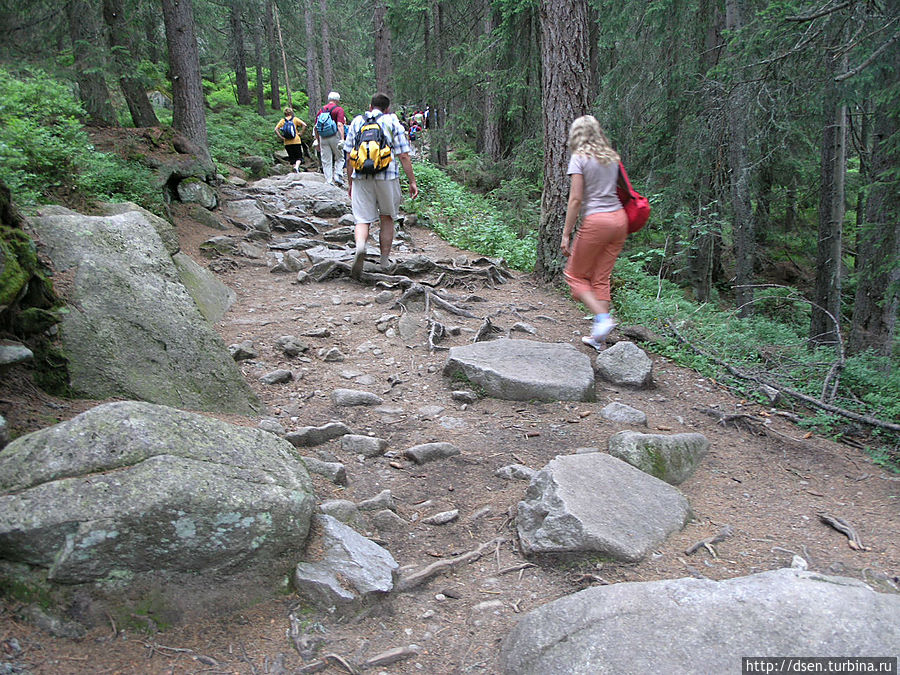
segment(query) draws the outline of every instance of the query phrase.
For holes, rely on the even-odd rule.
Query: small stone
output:
[[[347,434],[342,437],[341,442],[341,448],[344,452],[361,455],[365,457],[374,457],[383,455],[389,443],[385,439],[361,435]]]
[[[361,501],[357,505],[360,511],[372,511],[386,509],[395,510],[396,508],[390,490],[384,490],[377,495],[371,498]]]
[[[442,593],[439,593],[435,594],[434,599],[439,602],[443,602],[447,599],[446,595]]]
[[[417,464],[421,464],[453,456],[460,454],[460,450],[450,443],[440,442],[435,443],[427,443],[414,446],[404,451],[404,456],[412,460]]]
[[[309,272],[303,271],[298,271],[296,279],[296,283],[301,284],[306,283],[310,278]]]
[[[333,391],[331,396],[333,404],[340,407],[361,406],[376,406],[383,403],[383,399],[375,394],[370,392],[365,391],[339,388]]]
[[[341,373],[341,377],[345,379],[350,380],[358,377],[362,375],[363,373],[359,371],[353,370],[342,370]]]
[[[22,363],[33,359],[33,352],[23,344],[15,342],[0,344],[0,366]]]
[[[330,440],[351,433],[351,429],[344,424],[339,422],[333,422],[318,427],[306,426],[286,434],[285,439],[296,447],[311,447],[325,443]]]
[[[580,447],[575,449],[574,454],[583,454],[601,452],[600,448],[596,447]]]
[[[246,340],[238,344],[233,344],[228,347],[230,353],[235,361],[246,360],[256,358],[258,354],[251,340]]]
[[[495,472],[496,476],[509,480],[515,479],[516,480],[530,481],[536,472],[529,467],[519,464],[513,464],[502,467]]]
[[[355,380],[355,384],[363,386],[372,386],[376,384],[376,379],[372,376],[367,374],[359,376]]]
[[[440,415],[445,409],[443,406],[434,405],[430,405],[419,408],[418,411],[424,420],[432,419]]]
[[[343,464],[330,462],[325,462],[317,458],[305,456],[301,458],[309,472],[324,476],[333,482],[340,485],[347,485],[347,481],[346,470]]]
[[[402,518],[391,510],[387,509],[383,509],[372,513],[369,519],[373,527],[382,532],[394,531],[406,529],[408,523]]]
[[[281,437],[285,437],[286,431],[279,421],[273,418],[262,418],[258,424],[258,428]]]
[[[294,379],[293,373],[289,370],[283,369],[278,369],[259,378],[260,382],[271,385],[278,384],[282,384],[290,381]]]
[[[342,298],[339,296],[332,296],[331,301],[332,305],[336,306],[342,304]]]
[[[457,520],[459,516],[459,511],[456,509],[444,512],[441,512],[425,518],[421,521],[424,523],[434,525],[444,525]]]
[[[477,402],[478,398],[475,393],[468,390],[456,390],[451,393],[451,398],[456,401],[467,404],[469,404]]]
[[[615,423],[647,426],[647,417],[644,412],[630,406],[617,402],[613,402],[604,407],[600,412],[601,417]]]
[[[330,347],[332,348],[327,348],[321,356],[325,362],[343,362],[346,357],[337,347]]]
[[[359,512],[357,507],[352,501],[336,499],[334,500],[328,500],[319,505],[318,510],[322,513],[333,517],[341,522],[352,526],[358,522],[359,518]]]
[[[538,331],[532,325],[525,322],[517,322],[510,328],[511,332],[521,332],[526,333],[531,335],[535,335]]]
[[[385,290],[377,294],[374,299],[376,303],[381,304],[386,304],[390,302],[394,299],[394,294],[389,291]]]
[[[301,332],[301,336],[307,337],[320,338],[325,338],[330,337],[331,334],[329,329],[325,328],[312,328],[305,331]]]
[[[289,335],[279,337],[276,341],[276,346],[282,350],[284,354],[290,357],[296,356],[308,350],[309,349],[309,345],[299,340],[297,337]]]

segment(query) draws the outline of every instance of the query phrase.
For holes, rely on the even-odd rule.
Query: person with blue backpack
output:
[[[303,147],[301,137],[307,125],[304,121],[294,116],[292,107],[285,107],[283,112],[284,116],[278,123],[275,128],[275,134],[282,140],[290,162],[297,173],[301,172],[300,168],[303,158]]]
[[[319,110],[315,121],[314,130],[322,164],[322,169],[327,183],[332,185],[337,184],[343,186],[344,158],[343,146],[344,132],[344,127],[346,120],[344,109],[339,105],[340,96],[338,92],[333,91],[328,94],[328,103]]]

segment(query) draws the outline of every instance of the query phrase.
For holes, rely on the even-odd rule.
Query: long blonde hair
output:
[[[570,128],[568,139],[568,147],[571,154],[579,154],[593,157],[603,164],[620,162],[620,156],[611,146],[608,139],[596,118],[590,115],[585,115],[574,120]]]

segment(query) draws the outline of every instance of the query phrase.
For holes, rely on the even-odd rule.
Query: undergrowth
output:
[[[20,205],[31,205],[58,200],[59,196],[76,194],[87,201],[133,201],[150,210],[160,212],[162,204],[162,194],[153,185],[153,172],[144,165],[95,150],[80,121],[84,116],[84,111],[67,85],[36,69],[24,69],[12,72],[0,66],[0,173]]]

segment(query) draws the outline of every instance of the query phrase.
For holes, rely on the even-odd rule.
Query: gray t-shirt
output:
[[[616,192],[619,166],[616,162],[601,164],[596,158],[587,155],[573,154],[570,159],[567,174],[582,174],[584,178],[584,190],[581,215],[585,217],[594,213],[615,211],[623,208]]]

